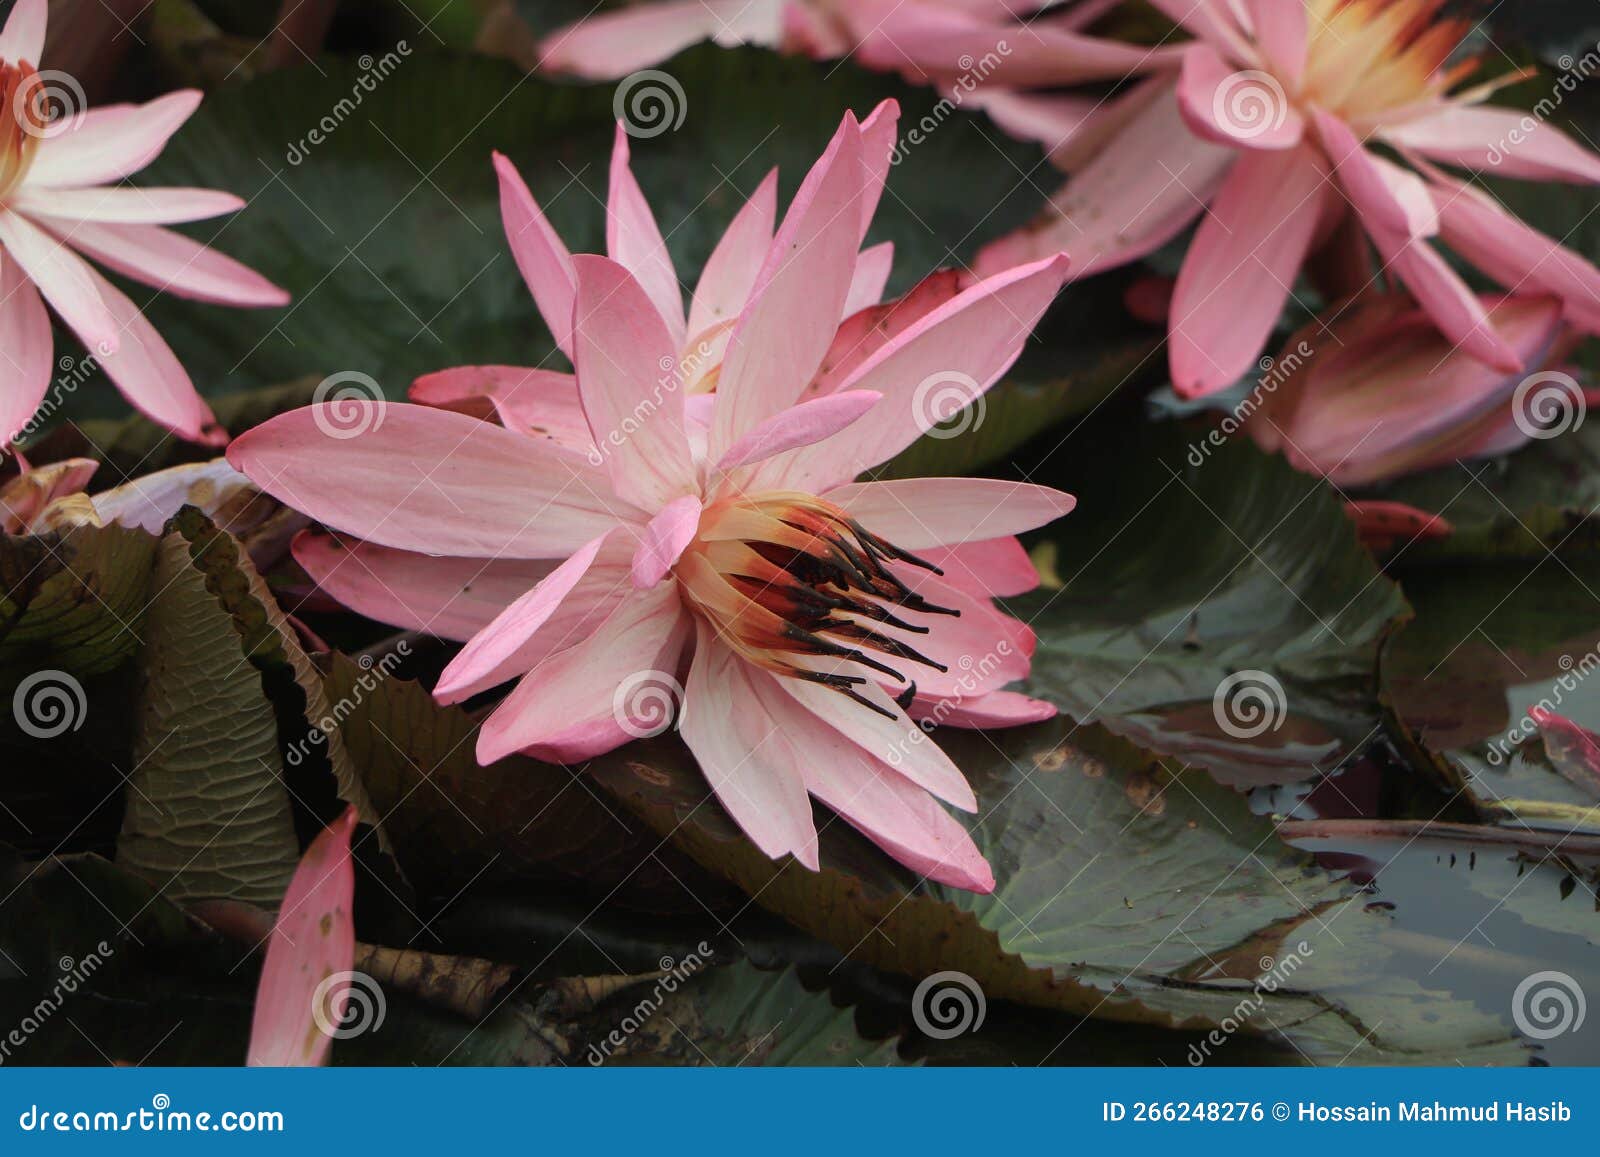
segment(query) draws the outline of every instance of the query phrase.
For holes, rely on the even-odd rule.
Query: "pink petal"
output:
[[[1235,55],[1245,55],[1246,41],[1237,19],[1228,9],[1228,0],[1149,0],[1151,6],[1196,37]]]
[[[721,370],[709,443],[709,457],[719,460],[740,436],[795,402],[815,372],[834,337],[852,283],[858,246],[863,174],[859,125],[848,112],[826,151],[805,179],[774,239],[752,295],[736,323]]]
[[[1369,233],[1381,232],[1411,239],[1433,236],[1438,230],[1438,214],[1425,183],[1417,176],[1368,151],[1343,121],[1319,110],[1313,114],[1327,154],[1334,164],[1340,181]]]
[[[1255,39],[1276,73],[1282,76],[1294,87],[1299,84],[1306,62],[1309,34],[1309,20],[1305,4],[1283,3],[1279,0],[1244,0],[1251,19]]]
[[[875,704],[877,711],[818,683],[796,678],[778,678],[777,685],[817,719],[914,784],[965,811],[977,811],[977,800],[964,776],[943,751],[906,714],[885,691],[874,683],[860,684],[855,691]],[[826,665],[819,663],[819,669],[832,670]]]
[[[900,110],[897,100],[887,99],[879,103],[860,125],[863,174],[860,235],[858,245],[868,232],[883,193],[897,146],[898,121]],[[868,304],[875,304],[883,290],[880,284],[879,291]],[[861,276],[858,268],[857,282]]]
[[[4,258],[15,261],[48,302],[80,339],[91,353],[109,354],[118,348],[120,333],[108,307],[101,299],[92,270],[72,251],[19,215],[0,209],[0,243],[4,248]]]
[[[841,324],[817,374],[805,390],[806,397],[830,394],[875,352],[935,308],[954,298],[961,289],[961,276],[958,270],[939,270],[925,278],[902,297],[892,302],[867,308],[850,316]]]
[[[849,316],[879,303],[891,271],[894,255],[894,246],[892,242],[885,242],[862,251],[859,256],[854,277],[844,309],[844,316]]]
[[[47,0],[17,0],[0,32],[0,59],[9,62],[24,61],[37,67],[40,63],[46,37],[48,10]]]
[[[771,244],[776,217],[777,171],[772,169],[733,219],[704,266],[690,307],[688,331],[691,338],[700,337],[709,327],[738,317],[753,290]]]
[[[96,271],[87,270],[98,295],[121,334],[121,343],[116,352],[99,356],[101,368],[133,406],[159,424],[192,441],[219,446],[227,441],[226,433],[217,425],[214,415],[196,389],[174,353],[132,301]]]
[[[241,307],[269,307],[286,305],[290,299],[288,293],[243,264],[184,235],[158,226],[113,224],[82,221],[69,224],[51,220],[48,227],[65,242],[117,272],[166,292],[197,300]]]
[[[1550,123],[1516,109],[1452,103],[1434,112],[1383,130],[1383,138],[1399,146],[1409,148],[1437,161],[1517,178],[1600,184],[1600,157]]]
[[[839,388],[876,390],[884,399],[863,417],[832,438],[761,464],[757,478],[764,484],[816,492],[836,486],[893,456],[950,414],[934,403],[952,388],[977,396],[987,390],[1010,366],[1066,277],[1067,261],[1060,257],[1018,268],[980,282],[921,318],[870,356]]]
[[[585,460],[551,446],[534,450],[525,437],[468,416],[417,405],[375,403],[354,417],[338,403],[323,403],[280,415],[245,433],[229,446],[228,461],[276,498],[329,526],[382,545],[426,553],[486,558],[564,558],[620,521],[641,521],[642,514],[611,496],[603,475]]]
[[[196,221],[237,211],[245,206],[244,200],[229,193],[201,188],[147,188],[132,186],[102,186],[78,189],[51,189],[35,186],[25,186],[12,197],[12,207],[29,216],[44,216],[66,221],[93,221],[128,224],[173,224]]]
[[[674,0],[592,15],[550,34],[539,46],[539,68],[599,80],[616,80],[665,61],[697,42],[709,38],[727,46],[746,43],[777,46],[781,31],[781,13],[788,0]]]
[[[928,548],[918,552],[924,560],[942,569],[948,582],[978,597],[1008,598],[1026,593],[1038,587],[1040,578],[1026,550],[1015,537],[1006,537],[986,541],[970,542],[956,546]]]
[[[534,298],[538,309],[560,350],[571,357],[571,331],[575,283],[570,253],[545,216],[518,172],[508,158],[495,151],[493,161],[498,177],[502,221],[515,263]]]
[[[633,560],[632,578],[635,588],[648,589],[662,581],[695,536],[703,508],[697,495],[685,495],[666,504],[646,527]]]
[[[742,466],[821,441],[844,429],[868,412],[881,400],[881,395],[871,390],[850,390],[816,398],[791,407],[759,425],[740,438],[717,465],[716,470],[725,473]]]
[[[1009,691],[990,691],[970,698],[939,698],[923,695],[915,696],[908,710],[913,719],[963,729],[984,730],[1025,725],[1053,718],[1058,712],[1054,704]]]
[[[45,397],[55,371],[52,329],[42,300],[17,263],[0,255],[0,362],[5,366],[7,383],[0,387],[0,453],[25,429]]]
[[[1267,72],[1238,69],[1208,44],[1195,44],[1186,51],[1176,95],[1188,127],[1198,136],[1215,144],[1254,150],[1284,150],[1296,147],[1304,136],[1305,122],[1276,78]]]
[[[616,128],[610,174],[610,188],[607,209],[607,250],[610,257],[630,271],[660,312],[676,348],[683,344],[686,326],[682,294],[668,250],[648,203],[631,170],[628,134],[620,121]]]
[[[679,378],[678,349],[654,304],[634,277],[619,263],[594,255],[579,255],[572,260],[578,283],[574,307],[574,354],[579,392],[593,438],[616,493],[642,509],[651,511],[694,488],[697,482],[684,429],[682,384]]]
[[[851,484],[826,492],[825,497],[845,510],[870,531],[902,548],[916,552],[1013,535],[1048,524],[1070,512],[1076,504],[1075,497],[1048,487],[996,479],[951,477],[880,481]]]
[[[577,762],[604,753],[641,734],[630,715],[626,679],[657,688],[670,687],[687,641],[687,620],[682,612],[675,584],[663,583],[649,590],[632,592],[593,632],[531,669],[483,725],[477,744],[477,760],[486,765],[519,750],[555,762]]]
[[[349,844],[358,819],[354,808],[350,808],[314,839],[292,877],[273,925],[257,991],[246,1064],[252,1066],[307,1067],[325,1064],[333,1040],[317,1017],[334,1027],[342,1022],[349,995],[348,976],[354,965],[355,940],[353,922],[354,868]]]
[[[1174,91],[1169,87],[1156,91],[1146,107],[1124,125],[1119,133],[1052,197],[1040,221],[982,249],[976,262],[977,273],[986,275],[1062,252],[1070,259],[1075,279],[1143,257],[1179,235],[1202,211],[1239,152],[1197,139],[1185,126]]]
[[[701,624],[678,726],[716,796],[737,824],[764,853],[773,858],[792,853],[799,862],[815,871],[819,866],[818,843],[805,783],[806,754],[800,737],[771,714],[755,684],[771,677],[748,664],[718,640],[710,628]]]
[[[174,91],[142,105],[120,104],[89,110],[67,130],[41,140],[25,181],[28,186],[79,187],[114,182],[145,167],[161,153],[170,137],[186,122],[200,104],[203,94],[197,89]]]
[[[1345,515],[1355,524],[1358,537],[1369,549],[1386,550],[1400,542],[1408,543],[1419,540],[1448,538],[1453,532],[1453,526],[1442,517],[1400,502],[1363,500],[1345,503]]]
[[[1036,93],[980,87],[964,95],[962,106],[984,112],[1010,136],[1041,144],[1061,168],[1068,168],[1056,158],[1067,155],[1068,147],[1089,134],[1098,117],[1119,102],[1064,93]]]
[[[536,439],[548,439],[564,449],[592,457],[596,452],[573,375],[534,368],[490,365],[457,367],[418,377],[408,394],[413,402],[479,414],[488,413],[465,404],[481,399],[506,428]]]
[[[1327,172],[1317,151],[1308,145],[1290,152],[1245,154],[1234,167],[1196,233],[1177,279],[1170,314],[1170,357],[1173,386],[1182,397],[1198,397],[1225,388],[1253,368],[1278,319],[1305,258],[1318,220]]]
[[[603,534],[581,548],[503,610],[459,652],[441,674],[434,693],[441,703],[457,702],[475,693],[525,673],[530,668],[514,664],[519,652],[533,635],[544,626],[568,595],[589,570],[607,537]]]
[[[1471,356],[1505,373],[1516,373],[1522,371],[1523,363],[1496,329],[1478,297],[1431,246],[1421,241],[1404,242],[1397,251],[1390,239],[1373,236],[1379,252],[1427,311],[1442,333]]]

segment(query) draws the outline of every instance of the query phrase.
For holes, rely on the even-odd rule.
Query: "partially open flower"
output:
[[[508,428],[444,409],[401,404],[354,437],[334,438],[319,406],[280,416],[239,438],[228,458],[263,489],[336,530],[360,537],[351,550],[313,538],[296,554],[322,585],[368,613],[471,637],[434,692],[448,703],[521,679],[481,728],[477,756],[486,763],[517,751],[574,763],[666,726],[659,695],[680,699],[679,728],[724,806],[762,850],[818,867],[819,847],[808,795],[817,797],[915,871],[953,885],[985,891],[994,879],[971,838],[932,798],[973,810],[973,790],[920,724],[999,726],[1049,717],[1053,707],[1004,689],[1029,671],[1033,634],[991,604],[1038,581],[1013,536],[1068,512],[1072,497],[1038,485],[969,478],[853,482],[952,415],[929,401],[928,383],[966,382],[972,403],[1010,366],[1066,275],[1061,258],[1014,269],[949,296],[899,328],[884,314],[839,347],[864,255],[858,249],[883,181],[895,109],[883,106],[863,125],[849,114],[774,233],[743,259],[733,312],[706,365],[686,372],[676,285],[653,282],[655,246],[521,263],[548,318],[550,295],[569,294],[569,328],[555,330],[573,358],[580,425],[565,402],[530,394]],[[551,233],[512,228],[513,246],[530,232],[548,256]],[[654,701],[653,716],[640,720],[634,693]],[[533,221],[519,196],[509,206],[516,222]]]

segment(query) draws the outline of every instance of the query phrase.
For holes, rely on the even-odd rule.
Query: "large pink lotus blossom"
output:
[[[1471,23],[1438,17],[1441,0],[1152,0],[1193,35],[1175,75],[1145,80],[1073,129],[1091,153],[1037,224],[987,248],[977,263],[981,273],[1063,250],[1080,276],[1151,253],[1201,217],[1176,284],[1169,329],[1172,382],[1184,396],[1201,396],[1232,384],[1256,362],[1308,258],[1341,271],[1347,293],[1378,274],[1404,284],[1452,346],[1507,374],[1523,365],[1517,345],[1444,258],[1437,241],[1509,289],[1558,296],[1570,321],[1592,332],[1600,325],[1600,270],[1518,220],[1488,196],[1439,170],[1430,162],[1533,180],[1600,183],[1600,159],[1547,122],[1482,103],[1499,85],[1460,88],[1477,63],[1451,60]]]
[[[282,306],[289,297],[259,274],[164,225],[195,221],[234,211],[245,203],[231,194],[206,189],[133,187],[116,183],[150,163],[198,106],[202,95],[194,89],[174,92],[143,105],[114,105],[90,111],[75,107],[80,93],[69,80],[36,69],[45,38],[47,0],[18,0],[0,35],[0,338],[4,385],[0,385],[0,447],[20,434],[45,397],[55,369],[47,301],[135,408],[184,438],[216,445],[227,440],[179,361],[133,302],[77,254],[82,253],[119,274],[181,296],[236,306]]]
[[[1044,75],[1055,85],[1114,79],[1159,67],[1170,54],[1086,35],[1082,29],[1120,0],[1092,0],[1070,5],[1047,0],[665,0],[592,15],[549,34],[540,42],[536,59],[540,68],[600,80],[614,80],[660,63],[697,42],[710,40],[725,47],[756,45],[830,60],[876,44],[876,54],[868,63],[893,68],[914,63],[912,55],[898,56],[892,44],[902,39],[913,56],[953,47],[951,59],[966,58],[959,70],[1000,85],[1028,83],[1026,77]],[[1046,10],[1022,27],[1010,21]]]
[[[330,404],[281,415],[235,441],[229,460],[278,499],[361,541],[348,555],[370,570],[366,602],[401,620],[428,606],[448,629],[476,632],[439,681],[436,696],[451,703],[521,677],[482,727],[476,752],[485,763],[517,751],[572,764],[648,732],[631,697],[681,689],[678,726],[720,801],[765,853],[819,865],[809,792],[905,863],[939,882],[985,891],[994,879],[969,835],[933,798],[974,810],[971,786],[918,722],[997,727],[1049,717],[1053,707],[1003,689],[1029,672],[1033,633],[991,604],[1038,581],[1013,536],[1068,512],[1072,498],[1044,487],[984,479],[855,482],[951,414],[931,397],[956,382],[970,403],[1009,367],[1066,276],[1059,257],[1013,269],[956,293],[900,328],[876,309],[849,315],[865,256],[859,250],[887,170],[896,112],[890,104],[861,124],[849,114],[774,233],[761,195],[741,212],[706,267],[685,322],[676,280],[646,212],[622,217],[613,192],[611,256],[567,255],[517,181],[506,204],[508,235],[531,290],[576,365],[576,414],[562,383],[524,393],[507,428],[447,409],[394,404],[355,437],[341,437]],[[337,589],[333,561],[317,577]]]
[[[1259,406],[1248,418],[1245,429],[1264,450],[1283,453],[1297,469],[1326,476],[1340,486],[1361,486],[1460,460],[1502,455],[1537,437],[1553,436],[1580,421],[1587,401],[1575,373],[1562,368],[1579,335],[1564,320],[1559,298],[1486,293],[1473,299],[1528,372],[1508,372],[1475,359],[1440,333],[1431,317],[1401,294],[1383,294],[1335,309],[1294,336],[1277,364],[1291,370],[1259,391]]]

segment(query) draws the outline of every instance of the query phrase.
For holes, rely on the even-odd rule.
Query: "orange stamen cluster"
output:
[[[1301,92],[1307,99],[1354,122],[1374,119],[1386,111],[1413,106],[1443,97],[1479,65],[1476,59],[1463,60],[1451,68],[1444,67],[1471,29],[1471,21],[1437,17],[1446,0],[1307,0],[1310,42]]]

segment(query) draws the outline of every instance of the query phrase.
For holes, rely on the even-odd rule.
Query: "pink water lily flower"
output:
[[[1093,149],[1036,224],[987,248],[977,263],[981,273],[1064,250],[1080,276],[1149,254],[1201,218],[1176,283],[1169,324],[1171,377],[1179,394],[1198,397],[1231,385],[1257,361],[1308,258],[1347,270],[1342,295],[1379,274],[1402,283],[1453,347],[1507,374],[1523,364],[1515,343],[1446,261],[1436,241],[1511,290],[1558,296],[1570,320],[1592,331],[1600,324],[1600,271],[1429,162],[1531,180],[1600,183],[1600,158],[1545,120],[1483,103],[1499,84],[1459,87],[1477,63],[1453,56],[1472,23],[1439,17],[1440,0],[1151,0],[1192,35],[1174,75],[1146,80],[1073,129]]]
[[[1007,75],[1033,75],[1045,69],[1057,85],[1118,78],[1159,66],[1163,55],[1143,48],[1087,35],[1081,30],[1115,3],[1093,0],[1074,5],[1048,0],[661,0],[588,16],[549,34],[538,44],[537,63],[542,69],[600,80],[614,80],[661,63],[697,42],[710,40],[725,47],[756,45],[823,59],[844,57],[876,41],[880,49],[863,63],[894,68],[955,44],[962,54],[977,46],[978,57],[969,57],[964,72],[984,60]],[[904,41],[904,56],[882,51],[883,41]],[[1051,8],[1029,22],[1026,31],[1012,21]]]
[[[1562,367],[1580,336],[1563,320],[1562,302],[1554,297],[1485,294],[1473,299],[1527,371],[1507,372],[1477,360],[1440,333],[1430,316],[1402,295],[1380,294],[1354,305],[1340,306],[1293,337],[1278,363],[1293,370],[1273,385],[1244,427],[1264,450],[1283,453],[1297,469],[1326,476],[1339,486],[1361,486],[1460,460],[1504,455],[1536,437],[1554,436],[1580,421],[1587,402],[1577,376]]]
[[[280,416],[236,440],[228,458],[263,489],[336,530],[357,536],[368,559],[392,551],[441,556],[387,595],[393,610],[415,598],[464,623],[498,608],[445,671],[435,693],[447,703],[520,679],[482,727],[476,752],[484,763],[518,751],[572,764],[652,731],[633,700],[642,689],[679,696],[678,726],[720,801],[761,850],[817,868],[819,849],[809,796],[821,800],[902,862],[938,881],[982,891],[994,878],[970,836],[935,800],[974,810],[971,786],[918,722],[994,727],[1046,718],[1054,708],[1005,689],[1029,670],[1034,636],[990,602],[1037,581],[1013,536],[1067,513],[1074,500],[1046,487],[984,479],[854,480],[951,415],[929,396],[956,381],[973,401],[1009,367],[1065,277],[1065,261],[1052,257],[969,286],[886,338],[836,380],[820,386],[857,278],[860,244],[887,168],[887,143],[848,114],[774,233],[741,268],[755,269],[712,367],[685,366],[670,307],[635,269],[611,257],[571,256],[570,338],[583,430],[556,404],[544,420],[530,398],[527,427],[506,428],[446,409],[396,404],[355,437],[331,437],[327,405]],[[691,392],[710,373],[715,389]]]
[[[88,111],[76,107],[82,96],[68,81],[36,70],[46,33],[47,0],[17,0],[0,36],[0,347],[7,362],[0,391],[0,447],[20,435],[44,399],[55,371],[47,301],[133,406],[183,438],[215,445],[227,440],[179,362],[136,305],[78,254],[83,254],[121,275],[184,297],[237,306],[282,306],[288,295],[251,270],[164,225],[201,220],[237,210],[245,203],[231,194],[206,189],[133,187],[117,183],[150,163],[201,102],[198,90],[177,91],[142,105],[121,104]]]

